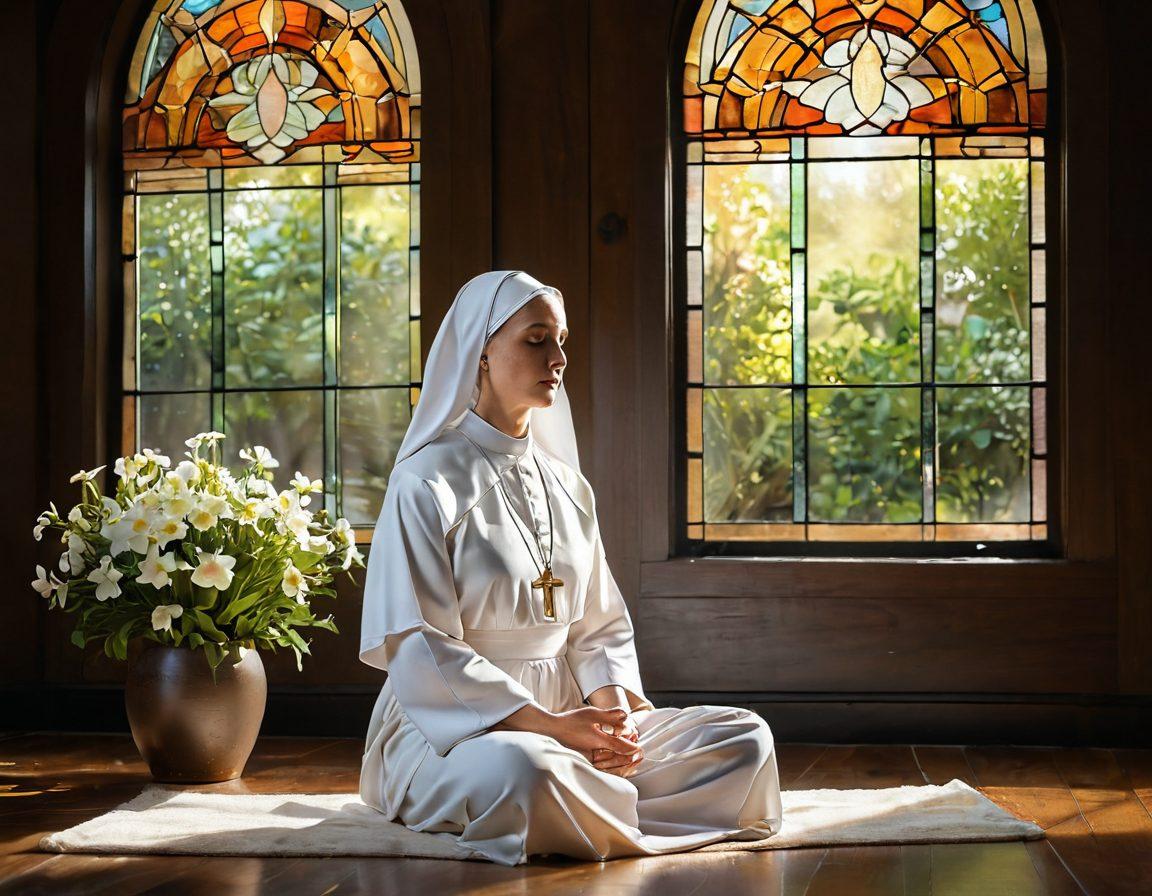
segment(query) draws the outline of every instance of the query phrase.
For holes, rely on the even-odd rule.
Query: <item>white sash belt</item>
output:
[[[463,639],[481,655],[491,660],[524,660],[543,659],[561,656],[566,653],[569,626],[566,622],[507,630],[479,630],[463,629]]]

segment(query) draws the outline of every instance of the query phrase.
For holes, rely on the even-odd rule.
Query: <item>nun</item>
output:
[[[388,674],[371,715],[360,776],[361,800],[411,829],[448,838],[477,857],[512,867],[534,855],[555,854],[593,861],[684,851],[723,840],[762,840],[780,831],[782,812],[774,738],[765,720],[747,709],[715,705],[655,708],[643,691],[629,612],[605,559],[592,488],[580,469],[569,405],[563,382],[567,328],[562,294],[519,270],[481,273],[460,288],[432,344],[418,403],[390,475],[367,564],[359,658]]]

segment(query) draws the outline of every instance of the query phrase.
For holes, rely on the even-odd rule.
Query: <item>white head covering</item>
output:
[[[551,294],[563,301],[562,293],[521,271],[492,271],[474,277],[460,289],[442,322],[432,345],[425,368],[420,396],[411,421],[396,457],[396,464],[439,436],[446,427],[454,425],[476,404],[479,396],[479,362],[486,341],[518,310],[537,295]],[[534,442],[547,453],[579,470],[578,452],[565,385],[562,379],[552,406],[532,409],[529,426]]]

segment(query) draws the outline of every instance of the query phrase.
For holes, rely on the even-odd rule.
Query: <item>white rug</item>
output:
[[[38,845],[44,851],[97,853],[286,856],[404,856],[461,859],[482,858],[473,851],[454,842],[450,835],[414,832],[362,803],[357,794],[220,794],[150,785],[136,798],[99,817],[43,838]],[[882,789],[783,791],[784,823],[778,835],[762,841],[726,841],[698,848],[700,852],[842,845],[997,841],[1042,838],[1043,828],[1015,817],[957,778],[944,785],[907,786]]]

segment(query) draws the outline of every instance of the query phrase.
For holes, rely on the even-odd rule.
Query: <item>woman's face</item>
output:
[[[493,402],[510,415],[527,408],[552,406],[567,357],[562,348],[568,334],[562,301],[551,294],[542,294],[530,300],[507,320],[490,338],[484,351],[487,356],[488,370],[480,370],[481,398],[486,403]]]

